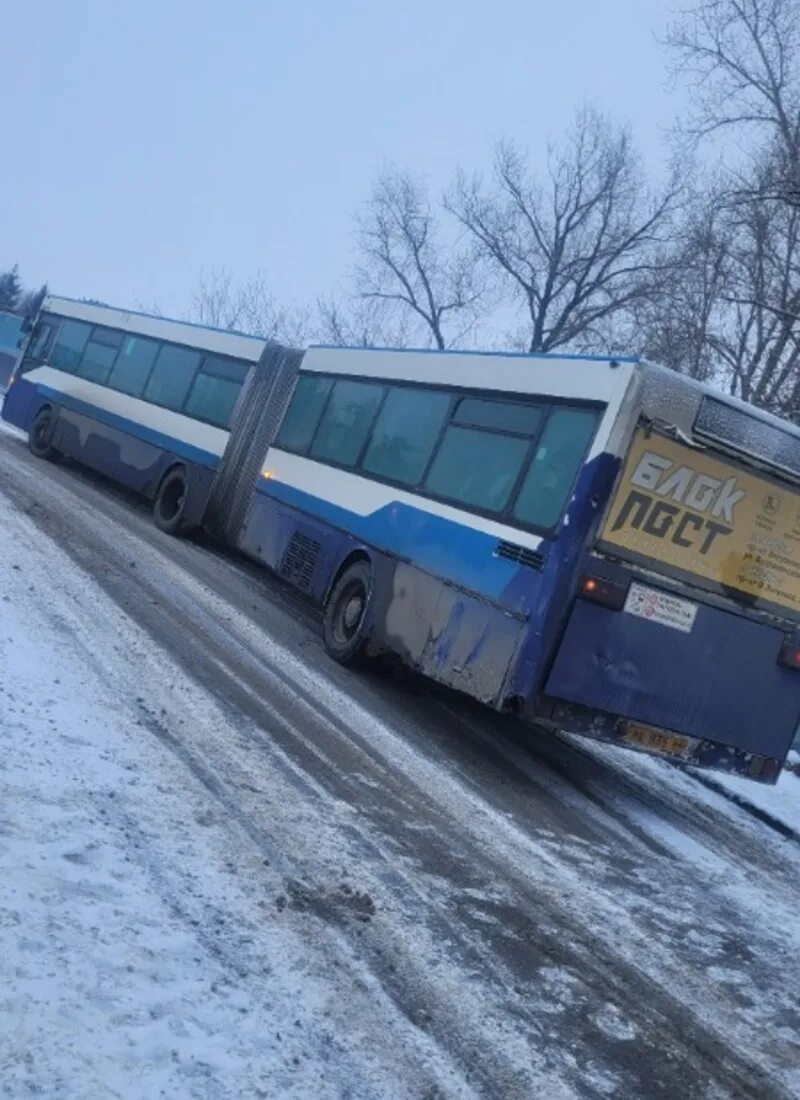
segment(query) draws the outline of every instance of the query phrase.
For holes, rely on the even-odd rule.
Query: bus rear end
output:
[[[662,755],[679,762],[734,772],[764,782],[775,782],[791,746],[800,714],[800,433],[790,425],[721,400],[681,379],[667,385],[684,392],[668,418],[639,418],[595,541],[577,580],[577,593],[546,680],[540,713],[563,728]]]

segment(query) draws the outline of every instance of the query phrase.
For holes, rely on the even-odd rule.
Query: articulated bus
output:
[[[200,526],[275,572],[322,607],[324,646],[341,663],[388,653],[430,678],[538,725],[578,733],[696,766],[707,766],[774,783],[787,755],[800,717],[800,432],[794,426],[650,364],[622,358],[312,347],[302,352],[243,335],[50,296],[46,299],[2,409],[5,420],[27,431],[31,452],[46,459],[66,455],[150,497],[157,526],[172,533]]]

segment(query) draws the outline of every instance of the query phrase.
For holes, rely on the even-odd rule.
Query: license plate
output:
[[[624,741],[629,744],[633,744],[664,755],[674,757],[686,757],[693,744],[693,739],[669,732],[629,723],[624,728]]]

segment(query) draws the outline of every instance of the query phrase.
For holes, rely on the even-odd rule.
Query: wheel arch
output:
[[[344,573],[354,564],[359,561],[367,562],[374,575],[374,560],[367,547],[358,546],[351,549],[345,556],[333,573],[324,593],[322,603],[323,607],[327,606],[330,596]]]
[[[32,401],[26,426],[26,430],[30,430],[33,425],[42,412],[47,411],[51,413],[57,418],[58,414],[58,406],[49,396],[41,399],[38,403]]]
[[[153,489],[151,497],[154,501],[167,478],[177,471],[181,471],[186,479],[188,485],[189,477],[189,473],[185,462],[171,455],[170,458],[166,463],[160,475],[153,483]]]

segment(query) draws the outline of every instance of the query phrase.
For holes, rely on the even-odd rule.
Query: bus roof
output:
[[[428,349],[373,348],[314,345],[304,353],[301,369],[307,371],[413,383],[424,385],[461,387],[472,390],[487,390],[501,393],[550,396],[565,399],[595,401],[610,405],[626,391],[637,362],[629,358],[545,355]]]
[[[642,362],[639,367],[642,379],[641,408],[645,416],[675,429],[688,439],[700,444],[706,441],[733,453],[795,479],[800,479],[800,426],[689,377],[648,362]]]
[[[239,358],[254,362],[258,361],[268,341],[262,338],[231,330],[212,327],[188,321],[178,320],[144,312],[99,303],[82,301],[48,294],[42,305],[42,310],[72,319],[85,321],[92,324],[103,325],[142,335]]]
[[[414,347],[347,345],[339,345],[319,343],[309,345],[309,350],[323,350],[330,349],[351,351],[372,351],[408,354],[421,354],[441,356],[456,355],[474,355],[512,359],[588,362],[594,362],[608,364],[618,364],[623,363],[634,364],[641,361],[636,357],[607,354],[586,354],[554,352],[536,352],[475,349],[446,349]]]

